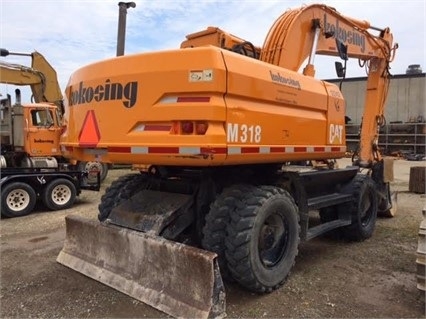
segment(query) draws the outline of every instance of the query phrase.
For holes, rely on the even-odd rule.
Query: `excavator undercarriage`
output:
[[[334,229],[350,240],[364,240],[372,235],[379,203],[374,191],[379,181],[374,182],[370,176],[358,173],[358,167],[353,166],[342,169],[315,169],[311,167],[287,165],[276,171],[276,165],[262,167],[264,174],[258,175],[260,167],[252,167],[237,175],[229,176],[230,168],[190,169],[181,170],[179,175],[161,176],[145,173],[133,173],[122,177],[112,183],[103,196],[100,205],[99,222],[76,216],[66,216],[66,241],[57,261],[67,266],[150,305],[175,317],[223,317],[225,313],[225,293],[222,277],[235,279],[243,287],[258,293],[270,292],[280,287],[285,281],[295,261],[299,242],[311,239]],[[362,198],[367,204],[358,202]]]

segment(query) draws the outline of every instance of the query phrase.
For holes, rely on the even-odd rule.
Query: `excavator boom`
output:
[[[14,55],[22,55],[31,57],[31,67],[27,67],[22,65],[9,63],[0,60],[0,83],[10,84],[20,86],[30,86],[35,104],[46,102],[55,103],[63,113],[63,96],[59,85],[56,71],[50,64],[43,55],[36,51],[35,51],[30,54],[10,52],[4,49],[0,49],[1,56]]]

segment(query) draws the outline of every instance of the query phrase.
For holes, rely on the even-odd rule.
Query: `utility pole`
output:
[[[118,3],[119,9],[118,32],[117,39],[117,51],[116,56],[120,56],[124,55],[125,42],[126,28],[126,23],[127,9],[130,8],[135,8],[136,4],[133,2],[120,2]]]

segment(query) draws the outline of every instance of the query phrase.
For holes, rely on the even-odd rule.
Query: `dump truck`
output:
[[[361,241],[373,236],[377,214],[389,214],[393,204],[389,183],[392,178],[393,162],[382,157],[377,143],[380,127],[383,123],[390,74],[389,69],[397,48],[390,29],[372,26],[369,22],[344,16],[327,5],[314,4],[286,11],[273,24],[261,49],[245,40],[214,27],[189,35],[179,49],[125,55],[97,62],[80,68],[71,75],[66,91],[69,109],[68,128],[61,138],[67,156],[85,161],[100,158],[108,162],[147,166],[146,170],[118,177],[105,192],[99,205],[99,221],[73,216],[66,217],[66,241],[56,261],[176,317],[220,317],[225,315],[225,291],[222,278],[229,279],[256,293],[267,293],[280,288],[285,282],[295,262],[300,243],[332,231],[350,240]],[[345,101],[339,86],[315,78],[314,58],[318,54],[341,57],[345,63],[336,62],[336,69],[343,80],[346,73],[346,60],[355,57],[368,73],[366,94],[359,148],[350,167],[338,168],[334,160],[345,156]]]
[[[100,191],[100,173],[90,173],[85,170],[80,170],[75,166],[64,163],[59,164],[56,158],[51,154],[58,154],[59,137],[62,131],[60,115],[57,106],[53,103],[34,103],[25,107],[18,103],[12,107],[10,94],[4,99],[0,99],[1,125],[0,186],[1,192],[1,208],[0,213],[2,217],[20,217],[30,214],[34,209],[37,201],[41,200],[46,208],[53,211],[71,207],[82,190],[89,190]],[[33,156],[26,156],[29,150],[41,150]],[[48,155],[42,153],[41,149],[47,150]]]
[[[5,57],[10,55],[31,57],[31,66],[11,63],[4,61],[0,61],[0,83],[18,86],[29,86],[32,94],[32,103],[21,103],[21,94],[19,89],[15,89],[15,103],[11,101],[10,95],[1,100],[1,123],[0,127],[1,147],[1,168],[55,167],[62,170],[67,169],[85,171],[89,172],[85,178],[90,182],[97,184],[97,172],[100,172],[101,182],[106,178],[108,171],[108,164],[97,161],[78,161],[74,159],[68,159],[64,157],[59,143],[61,134],[66,128],[63,118],[65,111],[62,93],[59,84],[56,71],[43,55],[36,51],[31,53],[11,52],[2,48],[0,52],[0,56]]]

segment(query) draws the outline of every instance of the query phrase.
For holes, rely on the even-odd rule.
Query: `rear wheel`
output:
[[[112,182],[110,186],[106,190],[104,194],[101,199],[101,202],[98,207],[99,211],[98,218],[101,222],[102,221],[106,220],[110,214],[113,208],[117,206],[124,201],[129,199],[131,197],[137,192],[147,188],[147,174],[129,174],[123,176]]]
[[[298,250],[300,232],[298,210],[291,195],[282,189],[277,187],[262,186],[246,192],[243,205],[231,213],[231,221],[228,227],[228,235],[226,239],[226,258],[229,269],[234,279],[247,289],[257,292],[270,292],[282,286],[287,278],[294,263]]]
[[[231,213],[233,212],[242,205],[242,199],[246,192],[253,186],[245,185],[236,185],[225,189],[216,199],[212,204],[208,213],[206,216],[206,222],[203,228],[203,232],[202,247],[207,250],[214,252],[218,255],[218,261],[223,279],[232,280],[232,276],[230,274],[226,264],[225,253],[225,241],[227,234],[227,228],[231,220]]]
[[[1,191],[1,215],[5,217],[18,217],[30,214],[34,208],[36,203],[37,197],[35,190],[29,185],[21,182],[13,182],[3,187]]]
[[[46,187],[43,192],[42,196],[42,200],[44,204],[48,209],[52,210],[56,210],[65,209],[70,207],[74,204],[76,197],[76,188],[74,184],[70,181],[64,178],[60,178],[51,181]]]
[[[353,195],[353,201],[347,205],[344,205],[338,208],[349,210],[352,217],[352,224],[346,227],[343,232],[343,236],[349,240],[358,241],[362,241],[371,237],[374,231],[377,217],[378,205],[378,198],[374,182],[368,175],[358,174],[347,187],[343,190],[345,193],[349,193]]]

